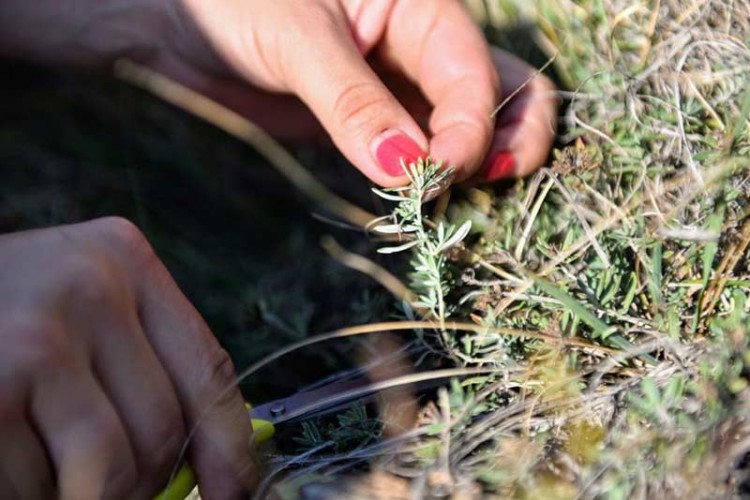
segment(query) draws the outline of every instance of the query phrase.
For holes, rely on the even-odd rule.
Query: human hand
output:
[[[473,178],[488,180],[526,175],[545,161],[553,140],[557,105],[550,80],[538,75],[493,118],[495,107],[532,77],[535,70],[513,56],[487,46],[485,40],[458,0],[320,0],[301,2],[294,0],[223,0],[209,3],[199,0],[170,0],[170,35],[164,38],[162,48],[148,61],[152,66],[245,114],[279,136],[296,139],[322,136],[318,121],[347,158],[374,182],[388,187],[405,184],[400,158],[408,160],[427,154],[457,168],[457,181]]]
[[[556,107],[552,83],[542,75],[535,78],[493,118],[494,109],[533,74],[532,68],[502,51],[491,50],[459,0],[221,0],[80,0],[72,10],[67,2],[50,3],[43,8],[25,0],[0,1],[0,55],[85,67],[108,65],[121,56],[134,58],[245,114],[275,134],[288,138],[330,137],[349,160],[373,181],[386,187],[406,184],[399,158],[409,161],[426,154],[457,168],[457,181],[477,176],[485,180],[524,175],[541,165],[547,156],[554,135]]]
[[[250,452],[251,428],[235,379],[232,363],[135,226],[120,218],[108,218],[67,226],[0,236],[0,471],[0,498],[50,498],[57,493],[60,498],[151,498],[166,484],[189,430],[200,423],[190,443],[188,457],[195,470],[203,498],[233,498],[253,487],[256,473]]]

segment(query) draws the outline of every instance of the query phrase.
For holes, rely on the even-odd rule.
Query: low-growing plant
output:
[[[485,496],[543,498],[716,497],[737,495],[747,477],[745,456],[750,452],[749,404],[750,241],[750,4],[720,0],[706,2],[599,0],[577,2],[504,0],[473,0],[468,5],[487,25],[489,36],[505,42],[514,22],[533,21],[536,40],[550,57],[565,89],[564,146],[554,151],[549,165],[501,194],[487,186],[455,192],[443,218],[430,220],[422,202],[443,185],[451,172],[427,159],[405,167],[411,186],[375,193],[396,204],[392,213],[378,220],[374,230],[400,241],[380,249],[380,253],[412,252],[407,275],[417,313],[435,321],[435,335],[421,338],[458,364],[496,367],[496,374],[457,381],[423,413],[417,435],[401,447],[403,455],[419,459],[392,469],[439,491],[476,483]],[[448,317],[460,317],[488,327],[487,333],[461,334],[444,329]],[[560,339],[560,344],[491,332],[500,326]],[[586,338],[588,347],[566,346],[565,339]],[[388,468],[392,455],[380,460]]]
[[[453,168],[442,168],[442,164],[427,157],[407,165],[402,161],[403,168],[410,182],[407,186],[392,188],[385,191],[373,188],[373,192],[383,199],[398,203],[391,215],[385,218],[391,224],[379,224],[374,226],[374,231],[383,234],[391,234],[408,237],[408,242],[395,246],[384,246],[377,251],[386,255],[412,249],[413,255],[411,266],[410,282],[416,299],[411,306],[429,310],[434,318],[443,323],[456,307],[452,304],[446,304],[446,299],[453,285],[453,281],[445,251],[461,242],[468,234],[471,229],[471,221],[468,220],[459,225],[454,225],[441,220],[433,228],[428,225],[428,219],[423,213],[423,204],[431,196],[446,187],[453,173]]]

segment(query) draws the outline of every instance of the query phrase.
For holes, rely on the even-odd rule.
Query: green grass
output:
[[[738,1],[618,0],[473,0],[468,2],[490,39],[540,65],[550,59],[565,102],[561,138],[545,169],[512,185],[454,190],[447,209],[434,214],[418,190],[389,193],[401,199],[381,201],[349,167],[329,153],[295,150],[335,192],[356,194],[355,203],[391,217],[392,227],[379,230],[387,238],[396,230],[412,235],[414,246],[392,256],[376,250],[399,245],[313,221],[310,206],[257,155],[215,130],[122,83],[81,76],[71,80],[12,68],[17,81],[0,98],[4,119],[0,127],[0,226],[5,231],[76,221],[111,213],[135,219],[242,370],[264,355],[319,332],[391,319],[427,319],[435,325],[411,334],[416,370],[477,366],[495,371],[452,381],[419,408],[419,426],[397,439],[384,436],[371,409],[358,404],[340,415],[281,429],[262,491],[272,488],[281,498],[312,496],[351,498],[375,493],[384,480],[393,487],[384,493],[544,498],[726,497],[747,491],[749,394],[750,240],[750,80],[750,6]],[[351,341],[335,341],[293,353],[243,383],[247,398],[255,402],[281,395],[333,371],[350,367],[363,348]],[[351,250],[388,269],[410,287],[407,303],[395,300],[376,283],[329,258],[319,245],[320,237],[330,233]],[[449,328],[453,319],[481,326],[474,331]],[[414,176],[423,191],[436,172]]]
[[[496,366],[497,374],[454,382],[423,415],[422,424],[413,435],[370,450],[373,466],[410,479],[413,490],[425,495],[469,490],[502,497],[725,497],[745,491],[748,420],[750,277],[750,140],[748,132],[750,49],[750,7],[743,3],[717,2],[542,1],[528,1],[470,2],[475,13],[487,24],[489,36],[500,41],[521,22],[548,57],[555,57],[554,72],[565,89],[564,137],[547,168],[503,192],[481,187],[453,194],[446,216],[429,223],[426,211],[415,209],[413,198],[395,198],[394,224],[383,228],[417,235],[397,248],[414,254],[404,275],[416,297],[416,313],[436,321],[436,336],[423,336],[429,347],[459,366]],[[454,252],[419,243],[441,239],[440,229],[471,224],[472,232]],[[470,319],[489,328],[486,332],[445,331],[444,319]],[[559,337],[559,346],[536,338],[492,334],[495,327]],[[363,457],[324,453],[326,472]],[[585,349],[564,344],[567,338],[591,341]],[[333,491],[343,498],[351,487]]]

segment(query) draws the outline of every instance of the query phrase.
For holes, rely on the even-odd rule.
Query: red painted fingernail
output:
[[[400,132],[383,140],[377,147],[374,155],[384,171],[391,176],[395,177],[404,175],[404,170],[402,164],[402,160],[407,165],[427,155],[416,142],[406,135]]]
[[[494,155],[491,160],[488,167],[484,173],[484,176],[487,181],[495,181],[495,180],[512,178],[515,176],[516,166],[516,161],[514,155],[508,152],[499,152]]]

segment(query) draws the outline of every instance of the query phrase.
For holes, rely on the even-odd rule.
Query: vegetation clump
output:
[[[454,382],[420,413],[419,428],[395,441],[364,446],[392,476],[409,479],[409,494],[548,498],[727,497],[748,492],[747,459],[750,448],[750,256],[750,3],[725,0],[635,2],[623,0],[569,2],[506,0],[491,2],[476,0],[468,4],[485,23],[490,37],[501,38],[508,27],[522,21],[533,22],[535,41],[554,59],[555,71],[565,87],[564,145],[555,151],[550,165],[502,194],[491,188],[471,188],[454,196],[446,211],[430,221],[422,203],[426,192],[438,186],[449,173],[428,160],[405,167],[413,185],[378,195],[396,203],[395,211],[374,230],[403,239],[380,252],[412,251],[409,271],[413,310],[434,322],[437,335],[422,340],[459,366],[494,367],[494,373]],[[461,334],[445,327],[446,316],[469,319],[487,329]],[[522,333],[513,337],[499,333],[502,328]],[[566,339],[586,340],[573,346]]]

